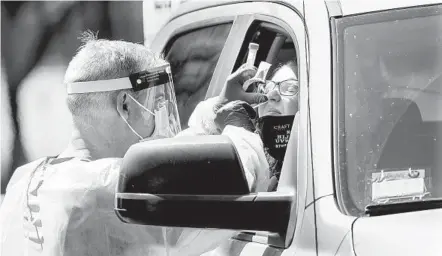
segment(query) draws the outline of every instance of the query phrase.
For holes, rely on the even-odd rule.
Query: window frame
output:
[[[280,183],[283,184],[283,189],[287,189],[287,187],[296,191],[295,194],[296,199],[293,204],[288,230],[288,232],[293,232],[285,237],[269,232],[242,231],[232,238],[241,241],[251,242],[266,245],[274,246],[280,248],[288,248],[291,241],[286,241],[293,239],[294,234],[298,218],[302,216],[301,212],[305,208],[300,206],[300,201],[306,198],[307,190],[307,180],[305,179],[307,175],[307,167],[301,169],[298,160],[297,163],[297,167],[294,171],[297,184],[294,184],[289,181],[283,179],[282,173],[289,171],[287,168],[282,167],[281,174]],[[296,61],[298,64],[298,80],[305,79],[301,69],[301,57],[300,44],[298,38],[289,24],[282,20],[273,16],[262,14],[254,14],[252,15],[247,15],[250,19],[247,28],[240,38],[242,38],[241,43],[237,52],[239,53],[244,44],[244,40],[250,27],[256,22],[264,22],[264,23],[276,25],[284,30],[288,36],[290,36],[293,41],[296,53]],[[305,150],[297,150],[297,159],[303,157],[307,158],[307,146],[305,145]],[[237,55],[235,59],[229,64],[229,75],[233,70],[234,66],[240,56]],[[306,109],[302,112],[307,112],[307,106],[300,103],[299,115],[301,113],[302,109]],[[299,134],[304,134],[300,122],[297,133],[300,138]],[[307,87],[301,86],[300,93],[302,89],[307,96]],[[280,189],[278,184],[278,190],[274,192],[267,192],[276,195]],[[298,149],[303,149],[299,146],[304,144],[298,140]],[[284,163],[287,162],[285,157]]]

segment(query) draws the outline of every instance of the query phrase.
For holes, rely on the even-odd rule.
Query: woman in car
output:
[[[253,190],[257,192],[274,191],[279,179],[287,143],[289,139],[291,129],[298,111],[298,99],[299,91],[297,75],[297,66],[295,62],[291,61],[272,67],[266,80],[252,83],[246,93],[242,88],[245,81],[253,77],[257,73],[248,67],[241,66],[229,79],[238,79],[238,85],[230,83],[235,88],[229,88],[229,92],[200,102],[195,109],[189,120],[189,128],[181,134],[220,134],[227,125],[240,127],[257,134],[261,138],[266,159],[249,159],[255,164],[268,169],[267,173],[256,173],[256,186]],[[250,96],[267,96],[267,101],[253,107],[245,102],[245,95]],[[236,74],[243,72],[243,76]],[[229,83],[226,83],[225,88]]]
[[[290,61],[281,65],[275,67],[273,72],[268,76],[267,81],[258,83],[254,85],[254,90],[261,93],[265,93],[268,97],[268,101],[258,107],[258,118],[255,125],[256,131],[263,140],[266,157],[269,164],[269,170],[272,178],[268,190],[273,192],[276,188],[277,182],[279,180],[283,161],[285,154],[287,143],[289,139],[291,130],[294,120],[299,108],[298,104],[299,100],[299,85],[297,77],[297,66],[294,61]]]
[[[248,87],[247,92],[267,96],[267,100],[264,104],[259,104],[253,107],[243,101],[231,101],[219,109],[216,113],[215,123],[228,123],[232,125],[241,127],[247,130],[254,132],[259,135],[263,143],[264,151],[269,166],[269,170],[267,184],[265,185],[266,191],[275,191],[279,180],[287,145],[293,125],[298,125],[295,117],[298,111],[299,91],[299,85],[297,77],[297,65],[293,60],[279,65],[274,65],[269,71],[265,81],[254,78],[247,81],[251,83]],[[224,127],[218,127],[221,132]],[[226,122],[226,118],[231,120]],[[258,110],[255,113],[254,109]]]

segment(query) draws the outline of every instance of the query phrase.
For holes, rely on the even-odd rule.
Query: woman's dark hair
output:
[[[267,72],[266,80],[270,80],[282,67],[287,66],[291,68],[297,76],[298,74],[298,67],[296,62],[292,60],[289,61],[275,65],[272,65],[268,73]]]

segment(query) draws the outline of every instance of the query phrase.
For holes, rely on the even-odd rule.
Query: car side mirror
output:
[[[234,144],[227,136],[217,135],[208,135],[204,136],[187,136],[143,142],[132,146],[125,155],[120,172],[120,178],[118,183],[115,203],[116,207],[116,213],[122,222],[159,226],[231,229],[240,230],[254,230],[284,233],[290,218],[291,196],[265,196],[260,197],[256,194],[250,194],[249,187],[242,164]],[[272,193],[263,193],[268,195]]]

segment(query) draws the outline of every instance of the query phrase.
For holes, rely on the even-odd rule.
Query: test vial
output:
[[[258,49],[259,49],[259,44],[254,43],[250,43],[249,45],[249,49],[248,53],[247,62],[246,62],[248,66],[254,66],[255,61]]]

